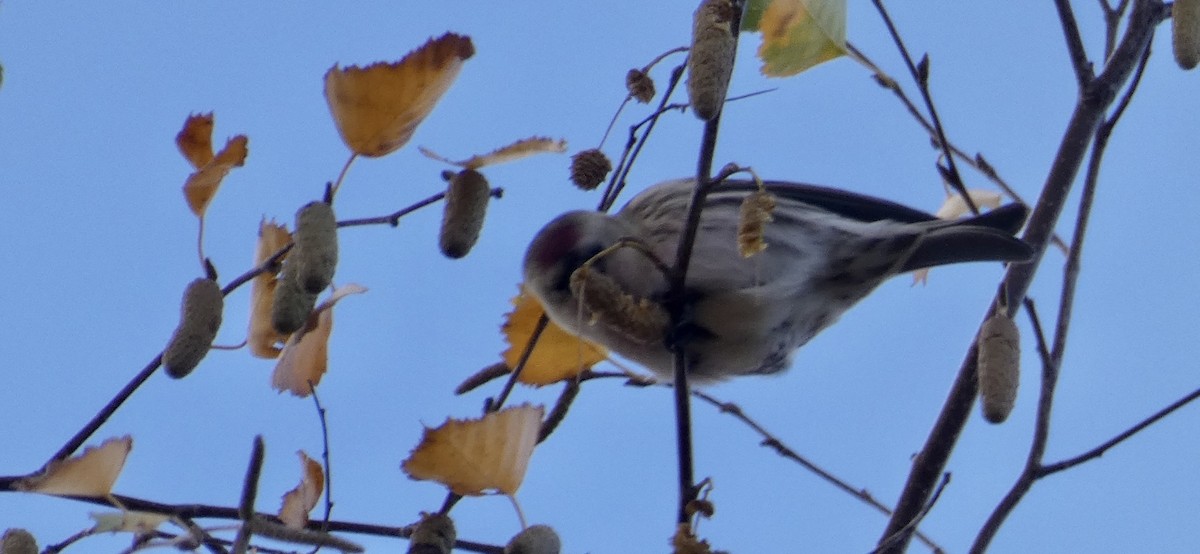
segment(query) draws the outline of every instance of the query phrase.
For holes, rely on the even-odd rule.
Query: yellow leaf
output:
[[[463,62],[474,54],[474,48],[469,37],[448,33],[436,39],[431,39],[396,63],[376,63],[364,68],[354,66],[340,68],[336,65],[325,74],[325,96],[342,139],[353,152],[364,156],[377,157],[389,154],[407,143],[420,123],[432,110],[440,98],[455,80]]]
[[[285,526],[295,529],[303,529],[308,521],[308,514],[319,500],[323,490],[324,482],[324,474],[321,464],[313,460],[304,451],[298,451],[301,460],[302,470],[301,480],[297,486],[282,497],[282,503],[278,516]]]
[[[328,299],[315,308],[306,326],[291,335],[283,349],[272,376],[272,386],[279,392],[287,391],[298,397],[307,397],[318,384],[327,370],[328,353],[327,348],[333,325],[333,306],[341,299],[351,294],[358,294],[366,292],[366,288],[356,284],[349,284],[342,287],[336,288]]]
[[[198,217],[202,217],[209,204],[216,193],[223,179],[233,167],[243,166],[248,152],[247,146],[248,140],[245,135],[238,135],[229,140],[224,148],[206,164],[190,175],[184,185],[184,193],[190,209]]]
[[[479,495],[487,491],[499,491],[512,496],[520,486],[539,434],[544,408],[524,404],[488,414],[481,419],[456,420],[450,419],[436,429],[426,427],[421,442],[403,463],[402,468],[413,480],[437,480],[459,495]]]
[[[214,156],[212,146],[211,137],[214,126],[214,119],[213,112],[205,114],[198,114],[190,115],[185,121],[183,128],[176,136],[176,144],[182,154],[192,165],[194,169],[200,169],[211,161]]]
[[[119,475],[132,446],[132,437],[127,435],[123,437],[108,439],[98,447],[87,447],[82,454],[63,460],[51,462],[42,472],[25,478],[15,483],[14,488],[25,491],[64,496],[102,497],[111,494],[112,487]]]
[[[549,384],[575,377],[593,365],[607,358],[607,351],[601,346],[570,334],[551,321],[541,335],[537,344],[519,379],[523,383],[538,386]],[[508,315],[501,329],[510,346],[502,355],[508,367],[515,369],[530,339],[538,321],[545,312],[534,297],[523,291],[512,300],[514,308]]]
[[[487,154],[477,155],[462,161],[452,161],[424,147],[418,147],[419,151],[424,155],[429,158],[467,169],[477,169],[487,166],[513,161],[541,153],[564,153],[567,148],[567,142],[563,139],[552,139],[545,137],[531,137],[516,141],[508,145],[498,148]]]
[[[280,346],[287,341],[288,336],[275,331],[272,321],[272,307],[278,279],[278,270],[271,272],[264,272],[255,277],[252,283],[250,304],[251,308],[247,341],[251,354],[257,357],[272,359],[277,358],[282,350]],[[265,219],[260,222],[259,236],[256,247],[254,260],[255,266],[259,266],[281,248],[291,242],[291,237],[285,226]]]
[[[797,74],[814,66],[845,54],[846,0],[771,0],[758,21],[763,40],[758,52],[759,58],[764,62],[761,70],[764,75],[775,77],[784,77]]]

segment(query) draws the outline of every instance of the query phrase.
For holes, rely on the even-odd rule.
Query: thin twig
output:
[[[928,84],[928,56],[924,57],[919,66],[915,64],[882,1],[883,0],[873,0],[874,5],[881,16],[899,50],[906,65],[920,92],[932,123],[937,144],[942,150],[947,165],[941,173],[943,178],[960,194],[964,202],[973,214],[980,214],[978,207],[968,193],[959,173],[939,116],[932,99]]]
[[[252,534],[250,522],[253,518],[255,513],[254,507],[264,458],[264,442],[261,435],[257,435],[254,440],[250,460],[244,480],[243,489],[238,508],[238,516],[242,523],[233,542],[233,554],[246,554]]]
[[[941,493],[949,483],[952,475],[948,472],[943,474],[941,481],[939,482],[930,499],[919,513],[904,526],[896,531],[893,535],[882,540],[877,547],[874,552],[881,552],[896,545],[906,543],[914,533],[920,522],[932,509],[940,497]]]
[[[315,406],[321,430],[323,448],[322,453],[324,465],[324,483],[325,509],[323,522],[327,524],[330,520],[333,507],[332,494],[332,469],[330,457],[329,436],[327,422],[327,412],[320,402],[316,389],[316,384],[309,380],[308,384]]]
[[[417,210],[444,199],[446,192],[442,191],[391,214],[374,217],[339,221],[337,225],[339,228],[356,226],[388,224],[394,227],[398,225],[400,218]],[[498,199],[503,197],[504,190],[500,187],[496,187],[491,189],[490,193],[491,197]]]
[[[162,355],[157,355],[141,370],[103,407],[98,411],[96,415],[66,442],[47,462],[43,469],[48,466],[50,462],[65,459],[71,455],[99,429],[116,411],[161,365]]]
[[[853,58],[872,72],[875,80],[880,86],[890,91],[904,106],[906,110],[929,135],[932,142],[938,142],[935,129],[904,91],[898,82],[887,74],[860,50],[849,42],[845,45]],[[972,156],[956,145],[948,141],[945,145],[958,160],[973,168],[998,187],[1010,198],[1024,205],[1030,205],[1006,180],[1002,178],[992,165],[988,163],[982,154],[978,153]],[[1065,253],[1068,245],[1055,233],[1050,240]]]
[[[691,394],[715,407],[722,413],[728,414],[744,424],[762,437],[761,445],[771,449],[781,456],[795,462],[840,490],[856,498],[887,516],[891,515],[891,510],[872,496],[866,489],[858,489],[798,453],[748,415],[735,403],[722,401],[700,390],[692,390]],[[917,529],[914,536],[936,553],[945,551],[927,536]]]
[[[632,126],[626,147],[611,176],[597,209],[599,211],[608,211],[614,203],[626,184],[626,180],[633,165],[653,130],[681,79],[686,66],[682,64],[673,68],[667,87],[663,93],[658,107],[652,116],[645,121],[646,129],[639,137],[636,130],[643,124]]]
[[[1179,409],[1200,398],[1200,387],[1147,418],[1098,446],[1084,453],[1061,461],[1045,465],[1041,468],[1038,477],[1044,477],[1073,467],[1102,456],[1110,449]]]
[[[52,461],[66,459],[88,440],[116,411],[161,365],[161,354],[159,354],[140,371],[103,407],[47,461],[47,465]],[[289,242],[257,266],[245,272],[232,280],[222,288],[222,294],[226,296],[258,275],[275,270],[282,259],[294,245]],[[339,227],[386,224],[396,226],[401,217],[443,199],[446,193],[442,192],[386,216],[353,220],[346,220],[338,223]],[[492,195],[498,198],[503,193],[502,189],[497,188],[492,190]]]
[[[683,322],[686,303],[686,277],[705,199],[708,191],[721,115],[719,111],[714,118],[705,122],[697,165],[696,182],[672,269],[667,306],[673,328],[679,328]],[[686,344],[676,342],[669,345],[674,355],[674,399],[676,423],[678,470],[680,500],[677,522],[683,524],[688,522],[687,504],[696,498],[697,490],[695,486],[692,450],[689,385],[687,371]]]
[[[1072,67],[1076,76],[1077,84],[1081,89],[1090,85],[1094,78],[1092,65],[1087,56],[1073,11],[1069,0],[1055,0],[1055,6],[1058,12]]]

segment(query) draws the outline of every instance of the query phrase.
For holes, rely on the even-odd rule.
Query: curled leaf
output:
[[[102,497],[111,494],[112,487],[119,476],[128,455],[132,448],[132,437],[127,435],[122,437],[108,439],[99,446],[86,448],[82,454],[66,459],[52,462],[41,472],[24,478],[14,484],[14,489],[51,495],[70,496]]]
[[[214,158],[211,136],[215,124],[213,112],[205,114],[192,114],[186,119],[183,127],[176,137],[176,144],[182,154],[191,164],[197,170],[208,164]]]
[[[360,294],[366,292],[367,288],[354,284],[349,284],[342,287],[335,288],[330,297],[318,306],[311,314],[305,327],[291,335],[280,356],[272,376],[272,386],[279,392],[287,391],[298,397],[307,397],[319,382],[327,370],[328,354],[328,341],[332,332],[333,320],[333,306],[341,299],[351,294]]]
[[[567,147],[566,141],[562,139],[553,139],[546,137],[529,137],[498,148],[486,154],[476,155],[462,161],[453,161],[425,147],[419,147],[419,151],[424,155],[429,158],[467,169],[477,169],[487,166],[513,161],[541,153],[561,153],[566,151]]]
[[[260,358],[274,359],[278,357],[282,349],[282,344],[286,342],[288,335],[277,331],[272,322],[272,311],[276,289],[278,283],[278,266],[256,276],[252,281],[251,290],[249,325],[247,341],[251,354]],[[260,223],[258,240],[256,245],[254,262],[255,266],[260,266],[291,241],[291,236],[286,227],[264,218]]]
[[[311,458],[303,451],[296,452],[300,458],[302,472],[301,479],[297,486],[282,497],[282,503],[278,516],[285,526],[295,529],[303,529],[308,522],[308,515],[319,500],[324,488],[324,473],[321,464]]]
[[[248,152],[248,138],[242,134],[229,139],[222,150],[206,164],[190,175],[184,185],[183,190],[190,209],[196,217],[202,217],[211,201],[217,192],[222,180],[233,168],[244,165]]]
[[[417,127],[432,110],[457,77],[463,62],[473,56],[474,48],[469,37],[448,33],[426,43],[395,63],[376,63],[364,68],[353,66],[341,68],[336,65],[325,74],[325,96],[341,137],[350,150],[363,156],[378,157],[391,153],[408,142]]]

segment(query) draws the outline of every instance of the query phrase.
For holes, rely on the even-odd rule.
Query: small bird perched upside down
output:
[[[624,293],[652,304],[665,302],[670,283],[657,264],[639,248],[619,247],[593,260],[596,255],[625,239],[633,239],[666,265],[673,263],[694,186],[692,178],[661,182],[637,195],[615,215],[583,210],[568,212],[548,223],[533,239],[524,258],[524,282],[554,322],[573,334],[592,340],[668,379],[675,365],[667,340],[683,340],[690,377],[703,383],[746,374],[773,374],[789,367],[791,354],[888,278],[904,272],[941,265],[977,261],[1022,262],[1032,257],[1031,247],[1014,236],[1028,213],[1023,205],[1011,204],[973,218],[951,221],[886,200],[813,185],[767,181],[765,187],[776,203],[762,232],[766,249],[744,258],[738,246],[739,211],[744,198],[760,189],[751,181],[724,181],[706,196],[685,285],[684,320],[678,329],[662,332],[662,340],[646,340],[596,316],[572,288],[572,274],[582,266],[615,282]]]

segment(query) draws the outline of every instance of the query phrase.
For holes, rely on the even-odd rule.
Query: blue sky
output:
[[[431,36],[453,31],[471,36],[478,52],[407,148],[385,158],[356,162],[337,201],[339,218],[387,214],[440,190],[442,165],[416,153],[417,144],[458,159],[534,134],[566,138],[573,151],[595,146],[624,92],[624,72],[689,39],[693,2],[468,2],[317,5],[10,2],[0,7],[0,185],[0,261],[10,285],[0,290],[3,305],[0,474],[24,474],[40,465],[164,345],[177,321],[180,292],[200,271],[194,256],[195,223],[179,190],[190,169],[172,141],[188,113],[215,111],[217,141],[241,133],[251,138],[248,164],[230,174],[208,213],[207,249],[224,282],[251,267],[256,228],[262,215],[285,221],[336,176],[347,154],[328,115],[320,78],[330,66],[398,59]],[[437,253],[438,208],[422,210],[392,227],[345,228],[336,281],[363,283],[371,292],[342,301],[331,345],[331,370],[318,391],[329,415],[335,519],[401,526],[440,506],[445,491],[438,484],[410,481],[398,468],[426,425],[477,414],[488,390],[455,398],[452,387],[505,349],[498,328],[519,279],[520,256],[536,229],[563,210],[594,206],[598,198],[567,184],[567,156],[548,155],[485,170],[507,195],[491,205],[482,239],[468,258],[451,262]],[[1200,79],[1175,67],[1164,24],[1139,93],[1111,142],[1096,203],[1047,457],[1051,461],[1084,452],[1199,385],[1196,312],[1200,312],[1195,137]],[[718,385],[710,393],[738,404],[791,447],[889,505],[897,496],[1002,273],[992,263],[936,269],[926,287],[911,287],[908,277],[893,279],[801,351],[788,374]],[[893,14],[913,52],[930,52],[933,93],[952,141],[968,152],[981,152],[1023,196],[1035,199],[1077,94],[1057,19],[1047,2],[1013,6],[936,1],[919,7],[896,2]],[[312,402],[276,394],[267,384],[273,364],[239,351],[215,351],[183,382],[155,375],[94,438],[132,434],[136,442],[116,492],[165,502],[236,505],[252,437],[263,433],[268,453],[257,507],[268,512],[298,478],[297,449],[320,454],[320,432]],[[855,63],[842,58],[785,81],[760,77],[753,54],[758,37],[744,36],[730,94],[778,88],[726,108],[716,160],[753,166],[764,177],[813,182],[873,194],[934,211],[944,198],[928,139],[898,102]],[[629,389],[612,380],[588,383],[560,431],[536,451],[519,497],[528,520],[556,526],[568,552],[658,551],[665,547],[675,513],[673,421],[669,390]],[[1198,409],[1190,406],[1095,461],[1038,483],[992,544],[996,552],[1186,552],[1200,505]],[[699,529],[716,546],[737,551],[865,552],[876,542],[886,518],[766,449],[734,419],[695,405],[697,475],[713,477],[717,516]],[[952,552],[963,551],[1022,466],[1032,429],[1038,368],[1025,318],[1025,372],[1015,413],[1000,427],[973,415],[949,467],[954,479],[921,529]],[[702,125],[686,114],[665,117],[630,176],[633,189],[692,173]],[[0,497],[0,526],[30,528],[44,547],[85,527],[96,507],[61,499],[9,494]],[[504,498],[464,500],[454,511],[460,538],[500,544],[518,530],[517,520]],[[914,92],[875,11],[855,2],[849,13],[849,39]],[[1031,292],[1048,322],[1056,310],[1063,255],[1051,251]],[[230,294],[218,343],[235,344],[244,337],[249,288]],[[1093,60],[1103,43],[1101,18],[1094,2],[1075,6]],[[635,109],[624,114],[605,150],[618,155],[629,125],[648,113]],[[556,390],[519,389],[516,400],[552,404]],[[76,551],[116,551],[127,541],[91,538]],[[351,536],[377,552],[405,548],[400,541]],[[965,170],[969,186],[988,186],[983,177]],[[1069,234],[1073,202],[1059,232]],[[654,73],[662,90],[669,64]]]

